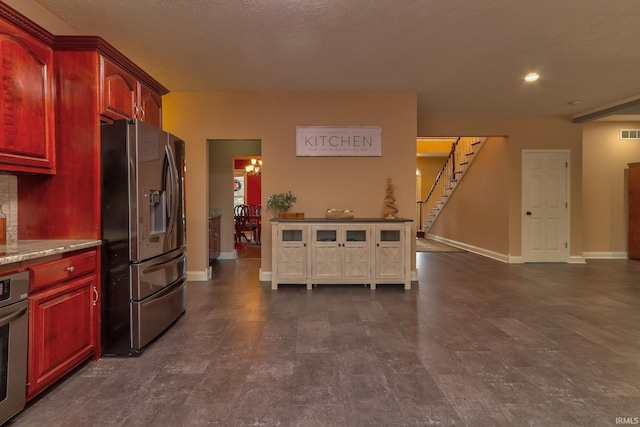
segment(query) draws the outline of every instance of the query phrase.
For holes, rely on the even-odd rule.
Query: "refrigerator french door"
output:
[[[103,242],[102,283],[102,351],[104,355],[139,355],[143,348],[170,326],[186,309],[186,254],[184,200],[184,141],[152,125],[136,120],[120,120],[110,124],[101,124],[102,174],[102,238]]]

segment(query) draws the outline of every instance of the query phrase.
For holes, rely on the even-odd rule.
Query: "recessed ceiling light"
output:
[[[540,76],[536,73],[528,73],[524,78],[525,81],[529,82],[533,82],[538,80]]]
[[[577,105],[581,103],[581,101],[579,100],[573,100],[568,102],[569,105]]]

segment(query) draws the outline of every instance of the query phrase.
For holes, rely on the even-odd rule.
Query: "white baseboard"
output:
[[[513,264],[523,264],[524,262],[524,258],[521,256],[511,256],[511,254],[508,258],[508,263]]]
[[[202,271],[187,271],[187,280],[190,281],[200,282],[204,282],[208,281],[211,277],[211,267],[208,267],[206,270]]]
[[[429,234],[427,237],[432,240],[446,244],[450,246],[456,247],[474,253],[500,261],[506,263],[510,263],[510,258],[507,254],[503,254],[492,251],[482,248],[477,247],[453,240]]]
[[[272,272],[270,271],[263,271],[261,267],[259,270],[259,281],[264,282],[271,282],[272,280]]]
[[[628,252],[586,252],[583,254],[585,259],[628,259]]]

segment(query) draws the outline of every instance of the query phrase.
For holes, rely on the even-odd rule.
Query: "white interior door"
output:
[[[523,150],[523,167],[522,188],[523,200],[522,204],[523,238],[523,256],[524,262],[568,262],[568,217],[568,154],[568,150]]]

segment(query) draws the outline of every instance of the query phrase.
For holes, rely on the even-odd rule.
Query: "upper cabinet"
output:
[[[100,238],[101,210],[101,182],[100,129],[101,123],[124,118],[138,118],[160,126],[161,98],[168,90],[99,36],[55,36],[52,42],[55,68],[56,158],[56,176],[46,178],[41,175],[19,175],[18,180],[18,234],[22,240],[37,239],[73,239]]]
[[[4,20],[0,20],[0,171],[55,174],[54,83],[53,50],[50,45],[40,40],[25,30]],[[33,26],[26,26],[27,29],[34,30]]]
[[[101,73],[100,90],[101,114],[113,119],[134,118],[153,124],[161,128],[161,96],[155,91],[119,66],[101,55],[100,60]]]

